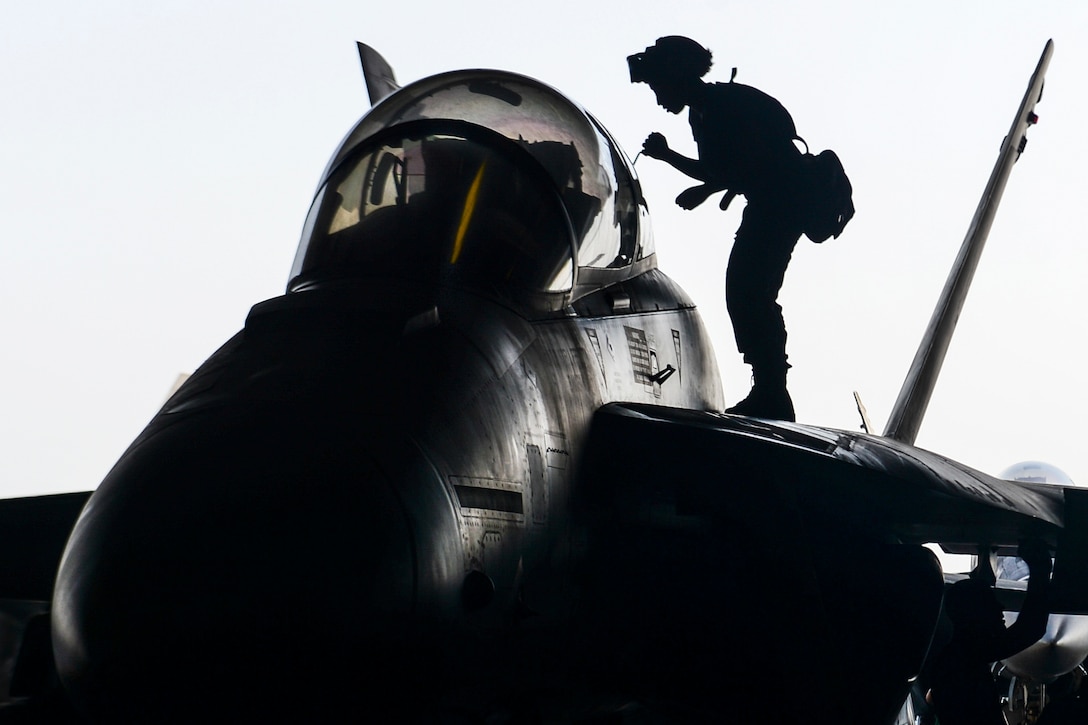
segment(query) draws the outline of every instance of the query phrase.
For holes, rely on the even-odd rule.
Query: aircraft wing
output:
[[[586,460],[588,481],[613,478],[618,487],[638,478],[683,481],[678,500],[695,511],[714,507],[772,511],[790,499],[814,529],[844,528],[885,539],[889,532],[903,543],[940,543],[950,552],[975,553],[980,542],[995,545],[1000,553],[1012,553],[1022,538],[1037,535],[1056,548],[1064,523],[1066,491],[1062,487],[1000,480],[944,457],[889,438],[807,425],[639,404],[609,404],[596,412]]]

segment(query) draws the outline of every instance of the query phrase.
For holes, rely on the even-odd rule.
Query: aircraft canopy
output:
[[[582,109],[550,87],[525,77],[497,71],[461,71],[423,79],[380,101],[349,133],[327,167],[304,228],[289,286],[290,292],[324,280],[387,274],[441,284],[482,285],[514,298],[568,302],[590,290],[652,267],[653,245],[644,203],[629,162],[600,125]]]

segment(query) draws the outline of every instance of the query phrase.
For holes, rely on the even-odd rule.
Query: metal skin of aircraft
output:
[[[923,542],[1006,551],[1025,536],[1040,536],[1060,550],[1054,585],[1082,570],[1084,542],[1067,533],[1085,512],[1070,488],[998,480],[898,439],[723,414],[723,391],[708,337],[691,299],[657,267],[645,203],[629,161],[603,127],[582,108],[540,81],[497,70],[456,71],[397,88],[389,65],[362,47],[374,106],[348,134],[328,164],[307,218],[286,294],[253,306],[245,326],[184,382],[91,495],[6,502],[0,509],[0,596],[43,603],[25,631],[2,721],[149,722],[266,718],[377,722],[802,722],[828,707],[850,722],[891,723],[923,667],[938,627],[944,583],[939,564]],[[1084,593],[1066,585],[1067,611],[1087,611]]]

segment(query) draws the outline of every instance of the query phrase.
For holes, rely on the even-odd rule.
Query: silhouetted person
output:
[[[1048,701],[1038,720],[1038,725],[1083,725],[1088,722],[1088,692],[1085,691],[1087,679],[1075,671],[1061,677],[1052,685],[1047,686]]]
[[[692,160],[671,149],[661,133],[651,133],[644,143],[643,154],[666,162],[701,183],[682,192],[675,201],[684,209],[693,209],[716,192],[726,191],[719,208],[725,209],[737,194],[748,200],[729,260],[726,278],[726,300],[739,350],[753,369],[754,386],[749,396],[726,412],[792,421],[795,417],[792,401],[786,389],[786,331],[777,297],[794,247],[803,232],[818,242],[839,233],[853,214],[849,184],[836,156],[828,151],[816,157],[800,151],[793,141],[799,139],[792,117],[776,99],[754,88],[736,83],[707,83],[701,80],[711,67],[711,52],[688,37],[668,36],[628,59],[632,82],[646,82],[655,93],[659,104],[674,115],[689,107],[689,119],[699,156]],[[831,216],[831,224],[812,225],[814,215]]]
[[[1019,554],[1031,571],[1026,598],[1015,623],[1006,629],[1001,606],[988,580],[971,578],[953,584],[945,594],[944,609],[953,626],[952,638],[935,658],[932,666],[930,698],[940,725],[1004,725],[998,686],[992,674],[991,664],[1016,654],[1039,640],[1045,634],[1048,617],[1048,593],[1052,562],[1047,546],[1038,540],[1021,543]]]

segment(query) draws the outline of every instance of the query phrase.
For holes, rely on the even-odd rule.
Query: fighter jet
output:
[[[658,266],[645,200],[629,158],[591,113],[541,81],[500,70],[457,70],[398,87],[389,64],[361,47],[374,105],[344,138],[320,178],[284,295],[253,306],[244,326],[181,385],[84,504],[83,498],[33,500],[44,513],[30,552],[27,531],[12,529],[4,557],[34,565],[2,570],[0,596],[45,602],[26,630],[11,689],[23,698],[6,712],[105,722],[283,718],[386,722],[619,722],[796,721],[829,704],[860,722],[891,722],[925,662],[940,614],[943,572],[923,542],[1006,548],[1031,535],[1069,551],[1070,490],[999,480],[913,446],[911,439],[726,415],[715,356],[694,303]],[[1042,60],[998,162],[1006,177],[1041,89]],[[916,424],[925,408],[913,393],[903,419]],[[18,520],[25,501],[0,508],[0,522]],[[1070,588],[1070,612],[1086,601]],[[964,245],[982,248],[974,231]]]

